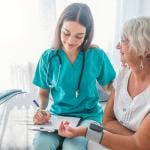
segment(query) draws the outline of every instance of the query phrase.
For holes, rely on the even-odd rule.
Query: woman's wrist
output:
[[[82,126],[78,126],[80,127],[77,127],[77,133],[76,131],[77,136],[86,136],[87,128]]]

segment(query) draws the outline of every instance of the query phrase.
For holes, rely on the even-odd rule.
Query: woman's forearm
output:
[[[128,150],[126,149],[133,150],[138,150],[141,149],[137,146],[136,141],[133,135],[133,132],[132,135],[128,135],[128,136],[116,134],[110,132],[106,130],[104,130],[103,133],[102,140],[100,142],[102,143],[99,143],[107,147],[108,148],[118,150]],[[78,127],[75,130],[75,134],[76,132],[75,136],[86,136],[86,135],[88,128],[84,127],[80,127],[82,126]],[[93,139],[88,139],[91,140]]]
[[[114,133],[127,136],[128,135],[133,135],[134,133],[134,132],[128,129],[122,125],[116,120],[111,120],[113,121],[110,121],[106,123],[103,124],[105,129],[113,133]]]
[[[101,144],[107,147],[108,148],[118,150],[128,150],[126,149],[131,150],[136,150],[134,149],[138,150],[140,148],[138,148],[134,139],[133,136],[124,136],[111,133],[106,131],[105,133],[104,131],[102,142],[101,140]]]
[[[78,126],[80,127],[76,127],[74,131],[74,137],[79,136],[86,136],[87,131],[87,127]]]
[[[118,150],[128,150],[126,149],[133,150],[138,149],[138,147],[136,145],[135,139],[134,139],[132,135],[126,136],[112,133],[106,130],[103,130],[103,134],[102,139],[100,142],[102,143],[99,143],[107,147],[108,148]],[[83,127],[79,126],[81,127],[77,127],[76,130],[76,136],[86,136],[86,135],[88,128]],[[88,139],[91,140],[93,139]]]

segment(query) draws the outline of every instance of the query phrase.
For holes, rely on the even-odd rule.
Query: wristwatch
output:
[[[86,134],[86,138],[88,138],[90,140],[94,141],[98,143],[101,143],[102,138],[103,134],[103,127],[98,124],[99,123],[94,122],[89,125],[91,126],[89,126]]]

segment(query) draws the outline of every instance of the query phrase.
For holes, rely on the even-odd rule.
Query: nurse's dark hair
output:
[[[53,48],[57,50],[61,48],[62,46],[62,45],[60,37],[61,31],[62,26],[65,21],[74,21],[78,22],[86,28],[86,33],[85,38],[80,48],[83,50],[85,50],[90,47],[91,47],[91,43],[93,38],[94,30],[94,23],[92,14],[90,9],[89,6],[83,3],[73,3],[69,5],[63,10],[63,11],[58,20],[55,31],[55,35],[52,47]]]

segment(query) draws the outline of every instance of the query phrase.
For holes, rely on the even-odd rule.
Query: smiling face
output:
[[[135,50],[129,46],[129,39],[124,36],[122,36],[121,41],[117,44],[116,48],[119,49],[120,53],[120,55],[121,61],[124,66],[128,65],[130,67],[135,70],[136,67],[137,69],[137,65],[139,67],[140,60],[140,56],[138,56]]]
[[[127,63],[129,62],[127,62],[130,56],[129,51],[129,45],[128,47],[129,42],[128,39],[123,36],[122,35],[121,40],[117,45],[116,48],[120,50],[120,56],[122,64],[125,65]]]
[[[78,50],[78,49],[82,44],[84,40],[86,33],[86,28],[84,26],[77,22],[73,21],[65,21],[62,26],[61,31],[61,40],[64,50],[68,52],[74,51]]]

